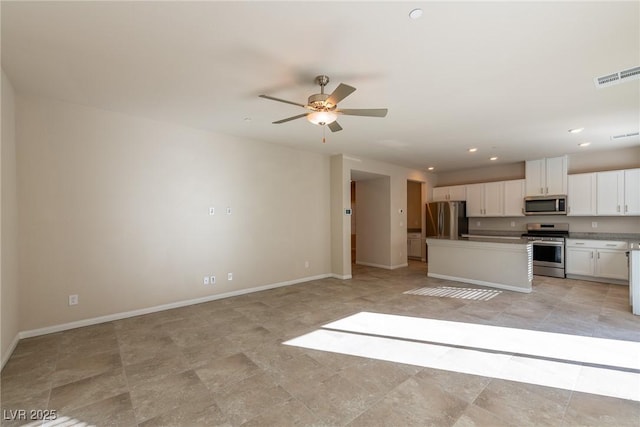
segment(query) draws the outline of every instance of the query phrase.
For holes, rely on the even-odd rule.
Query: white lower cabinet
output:
[[[422,258],[422,238],[415,238],[409,237],[407,243],[407,253],[408,257],[413,258]]]
[[[566,271],[567,277],[574,276],[581,276],[599,281],[616,283],[628,280],[628,266],[626,253],[628,249],[628,243],[621,241],[586,240],[580,239],[567,239],[566,244]]]

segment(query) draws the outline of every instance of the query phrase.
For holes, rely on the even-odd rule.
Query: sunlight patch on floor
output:
[[[624,341],[501,327],[374,313],[362,312],[323,326],[323,328],[283,343],[289,345],[419,366],[558,388],[631,400],[640,401],[640,343]]]

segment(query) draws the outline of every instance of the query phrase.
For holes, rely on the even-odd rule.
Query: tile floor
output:
[[[470,286],[426,277],[424,263],[412,262],[409,267],[392,271],[356,266],[353,280],[326,279],[48,335],[21,341],[1,374],[2,426],[21,425],[25,422],[10,421],[12,411],[20,409],[54,409],[59,417],[100,426],[488,426],[640,426],[640,402],[326,352],[282,345],[285,341],[315,330],[324,324],[363,311],[386,313],[635,341],[640,341],[640,318],[629,313],[627,287],[569,280],[535,277],[533,294],[504,292],[487,302],[402,294],[409,289],[426,286]]]

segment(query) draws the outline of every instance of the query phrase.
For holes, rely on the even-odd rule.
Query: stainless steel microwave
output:
[[[559,195],[557,196],[538,196],[526,197],[524,200],[524,211],[525,215],[567,215],[567,196],[563,195]]]

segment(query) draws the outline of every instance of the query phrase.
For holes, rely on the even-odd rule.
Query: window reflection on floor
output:
[[[346,318],[327,324],[323,328],[285,342],[289,345],[420,366],[583,392],[631,400],[640,401],[640,343],[634,342],[484,325],[366,312],[361,312]]]

